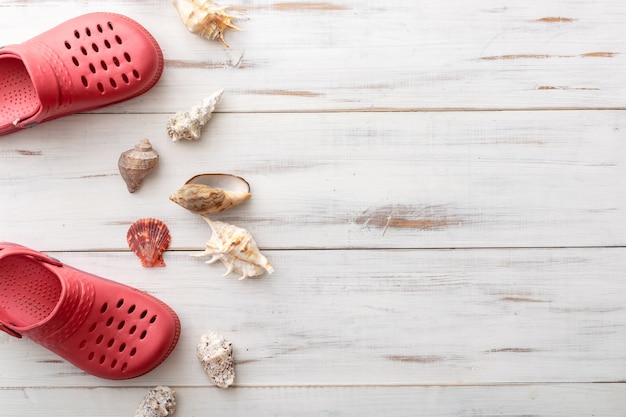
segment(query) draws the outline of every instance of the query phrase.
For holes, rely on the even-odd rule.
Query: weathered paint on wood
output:
[[[167,199],[191,176],[207,172],[224,172],[244,176],[252,186],[252,198],[240,206],[215,217],[250,229],[262,247],[276,249],[311,248],[402,248],[616,246],[626,243],[626,185],[626,141],[622,140],[626,126],[621,112],[497,112],[285,114],[216,114],[199,142],[172,143],[164,130],[168,115],[75,115],[3,138],[0,142],[0,185],[5,197],[0,205],[0,239],[18,241],[47,250],[125,250],[128,225],[142,217],[159,217],[169,225],[173,234],[172,249],[200,248],[209,237],[209,228],[202,220]],[[147,136],[160,154],[159,166],[135,194],[129,194],[116,166],[119,154]],[[33,237],[32,228],[47,231]]]
[[[178,415],[419,416],[623,416],[626,366],[625,206],[624,111],[626,54],[624,40],[625,4],[610,0],[531,0],[516,5],[488,0],[435,2],[313,1],[244,0],[229,2],[243,31],[226,33],[230,50],[186,32],[169,0],[60,1],[0,0],[0,44],[19,43],[70,17],[92,11],[117,11],[138,20],[154,34],[163,49],[166,69],[159,84],[144,96],[86,114],[71,116],[0,139],[0,238],[48,251],[75,266],[144,289],[172,304],[183,320],[183,338],[171,357],[155,371],[136,380],[111,382],[88,376],[32,342],[0,335],[0,401],[6,416],[130,416],[149,387],[167,383],[179,391]],[[224,268],[188,257],[210,237],[207,225],[166,198],[188,178],[202,172],[227,172],[244,176],[252,185],[253,199],[217,218],[249,228],[277,271],[273,275],[241,282],[220,276]],[[194,357],[194,343],[209,327],[221,331],[236,344],[237,376],[235,387],[225,391],[211,386]],[[174,238],[163,269],[143,269],[125,244],[126,229],[135,219],[150,216],[166,220]],[[201,142],[173,144],[165,134],[164,125],[170,114],[185,109],[219,88],[227,90]],[[161,154],[161,164],[136,194],[128,194],[117,170],[117,157],[145,136]]]
[[[262,386],[488,384],[583,381],[588,382],[619,382],[626,371],[626,314],[623,304],[626,280],[617,278],[626,267],[625,251],[621,248],[605,249],[399,250],[344,250],[264,251],[276,270],[274,274],[238,282],[236,275],[221,277],[226,270],[221,264],[207,265],[183,251],[165,253],[166,268],[144,269],[133,254],[76,252],[53,254],[71,265],[148,291],[169,303],[179,313],[183,326],[181,343],[169,360],[156,371],[123,385],[150,385],[165,382],[178,386],[200,386],[209,384],[195,356],[195,345],[202,334],[213,328],[233,342],[237,363],[237,387]],[[108,383],[85,374],[36,345],[3,334],[0,359],[3,385],[14,387],[29,385],[82,386],[119,385],[119,380]]]
[[[162,47],[166,60],[165,72],[162,80],[153,91],[133,101],[108,108],[105,112],[172,112],[190,106],[203,94],[207,95],[217,88],[225,88],[231,98],[219,108],[228,112],[361,111],[475,109],[625,108],[626,83],[619,77],[626,65],[623,25],[626,15],[622,5],[612,0],[592,1],[550,1],[535,0],[504,5],[500,2],[455,0],[429,4],[407,0],[388,2],[338,0],[330,2],[286,2],[262,1],[228,2],[242,18],[238,23],[243,31],[226,33],[229,49],[189,34],[169,1],[108,1],[70,2],[48,1],[17,2],[4,0],[0,4],[2,15],[2,43],[17,43],[61,22],[67,17],[95,10],[122,12],[141,22],[153,33]]]
[[[212,387],[191,388],[181,387],[176,389],[178,405],[174,416],[232,415],[268,417],[273,416],[334,417],[391,415],[395,417],[411,417],[418,416],[441,417],[497,416],[520,417],[587,417],[591,416],[622,417],[626,404],[623,386],[614,384],[534,384],[530,385],[489,386],[343,387],[264,387],[219,389]],[[93,417],[133,416],[137,406],[149,388],[98,388],[40,389],[26,387],[22,389],[0,390],[0,400],[7,416],[26,415],[30,417],[67,416],[81,416],[87,411]]]

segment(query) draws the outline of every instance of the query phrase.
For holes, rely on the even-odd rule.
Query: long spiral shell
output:
[[[203,128],[211,118],[217,104],[220,100],[225,90],[221,89],[213,94],[205,98],[199,103],[195,105],[186,111],[181,111],[170,117],[166,125],[166,131],[173,141],[177,142],[183,139],[191,141],[195,141],[200,140]]]
[[[219,188],[215,188],[204,184],[192,184],[184,184],[180,189],[170,196],[170,200],[178,204],[184,208],[198,214],[209,214],[218,213],[240,204],[251,197],[250,192],[233,192]]]

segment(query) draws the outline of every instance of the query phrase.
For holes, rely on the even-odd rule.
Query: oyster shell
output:
[[[168,248],[171,241],[171,237],[168,229],[165,223],[160,220],[152,218],[144,218],[138,220],[131,225],[127,233],[127,241],[130,248],[139,258],[143,267],[164,267],[166,266],[162,256],[163,252]]]
[[[207,264],[211,264],[219,260],[226,266],[227,270],[224,276],[233,272],[241,275],[240,280],[250,277],[259,276],[266,272],[270,274],[275,271],[265,256],[261,254],[250,232],[243,228],[219,221],[213,221],[204,216],[200,216],[211,226],[212,234],[210,240],[206,243],[206,247],[203,253],[190,255],[196,257],[211,256],[210,260],[206,261]]]
[[[176,406],[175,393],[172,389],[166,386],[158,386],[152,389],[151,389],[138,406],[135,413],[135,417],[165,417],[173,414]]]
[[[168,120],[166,127],[167,133],[175,143],[183,139],[194,141],[200,140],[202,128],[211,118],[216,105],[222,97],[224,90],[220,89],[212,95],[204,98],[202,101],[187,111],[178,112]]]
[[[197,346],[197,356],[204,370],[211,381],[220,388],[226,388],[233,384],[235,376],[232,343],[226,340],[223,336],[211,331],[209,333],[202,336]]]
[[[237,176],[226,174],[203,174],[192,177],[182,187],[169,197],[170,200],[191,211],[197,214],[207,214],[218,213],[232,207],[240,204],[250,198],[250,185],[242,178]],[[222,186],[230,189],[221,188]]]
[[[126,184],[129,192],[134,193],[141,185],[145,177],[157,166],[159,156],[158,152],[153,149],[149,139],[144,139],[133,148],[122,153],[118,161],[118,167],[121,175]]]
[[[229,6],[219,6],[211,3],[210,0],[174,0],[173,3],[187,29],[191,32],[209,40],[218,40],[226,47],[230,46],[225,42],[223,33],[225,29],[229,28],[240,31],[241,29],[232,24],[231,20],[236,18],[236,16],[227,14],[226,10]]]

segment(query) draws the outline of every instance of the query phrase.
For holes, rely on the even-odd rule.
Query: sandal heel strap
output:
[[[4,258],[8,256],[14,256],[16,255],[27,256],[39,261],[53,265],[59,267],[63,266],[62,262],[54,258],[37,251],[32,250],[23,246],[13,245],[0,244],[0,259]]]
[[[31,82],[38,96],[38,108],[35,113],[21,115],[20,118],[13,122],[14,126],[20,128],[30,127],[46,118],[46,116],[53,108],[62,107],[63,101],[68,89],[59,82],[58,76],[65,78],[64,74],[69,74],[56,53],[44,43],[31,40],[24,44],[7,46],[2,52],[3,56],[9,54],[14,58],[18,59],[22,62],[28,73]]]
[[[0,260],[8,256],[25,256],[49,266],[45,267],[54,273],[60,281],[62,288],[62,292],[58,303],[49,317],[44,321],[32,327],[23,328],[0,322],[0,330],[16,337],[26,336],[30,339],[44,346],[51,348],[61,343],[77,331],[85,321],[92,307],[95,296],[95,288],[91,282],[82,278],[83,272],[64,265],[60,261],[42,253],[20,246],[0,246]],[[57,273],[56,268],[62,269],[63,273]]]
[[[3,323],[1,321],[0,323],[0,331],[2,331],[10,335],[11,336],[18,338],[22,338],[22,335]]]

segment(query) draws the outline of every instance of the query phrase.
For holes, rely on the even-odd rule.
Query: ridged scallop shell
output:
[[[165,417],[170,416],[174,413],[176,405],[175,392],[170,388],[166,386],[158,386],[155,388],[151,389],[138,406],[135,413],[135,417]]]
[[[197,356],[204,370],[211,381],[217,386],[221,388],[226,388],[233,384],[235,376],[232,343],[226,340],[223,336],[211,331],[209,333],[202,336],[197,346]]]
[[[138,220],[130,226],[127,235],[127,241],[130,248],[139,258],[143,267],[164,267],[165,263],[162,256],[169,246],[171,239],[170,233],[165,223],[160,220],[152,218],[146,218]]]
[[[145,177],[157,166],[159,155],[152,147],[151,143],[148,139],[144,139],[133,148],[122,153],[118,161],[118,167],[121,175],[127,186],[128,192],[134,193],[141,185]]]
[[[223,95],[224,90],[220,89],[212,95],[205,98],[199,103],[191,108],[187,111],[178,112],[173,116],[169,118],[166,127],[167,133],[175,143],[183,139],[191,141],[196,141],[200,139],[203,126],[210,120],[217,104]]]
[[[233,24],[232,25],[231,20],[237,17],[226,13],[228,6],[220,6],[212,4],[210,0],[174,0],[173,3],[177,10],[183,23],[189,31],[202,37],[211,40],[219,40],[225,47],[229,47],[224,38],[224,31],[228,28],[236,30],[242,30]]]
[[[250,185],[242,178],[237,176],[226,174],[200,174],[189,179],[182,187],[169,197],[171,201],[175,202],[182,207],[197,214],[211,214],[218,213],[230,208],[238,205],[250,198]],[[220,185],[239,189],[226,189],[219,186]]]
[[[203,253],[190,255],[195,257],[211,256],[210,260],[206,261],[207,264],[211,264],[217,261],[221,261],[226,266],[227,270],[224,276],[233,272],[241,275],[240,280],[247,278],[261,275],[266,272],[270,274],[275,271],[265,256],[261,254],[250,232],[243,228],[219,221],[213,221],[204,216],[200,216],[211,226],[212,234],[210,240],[206,243],[206,247]]]

